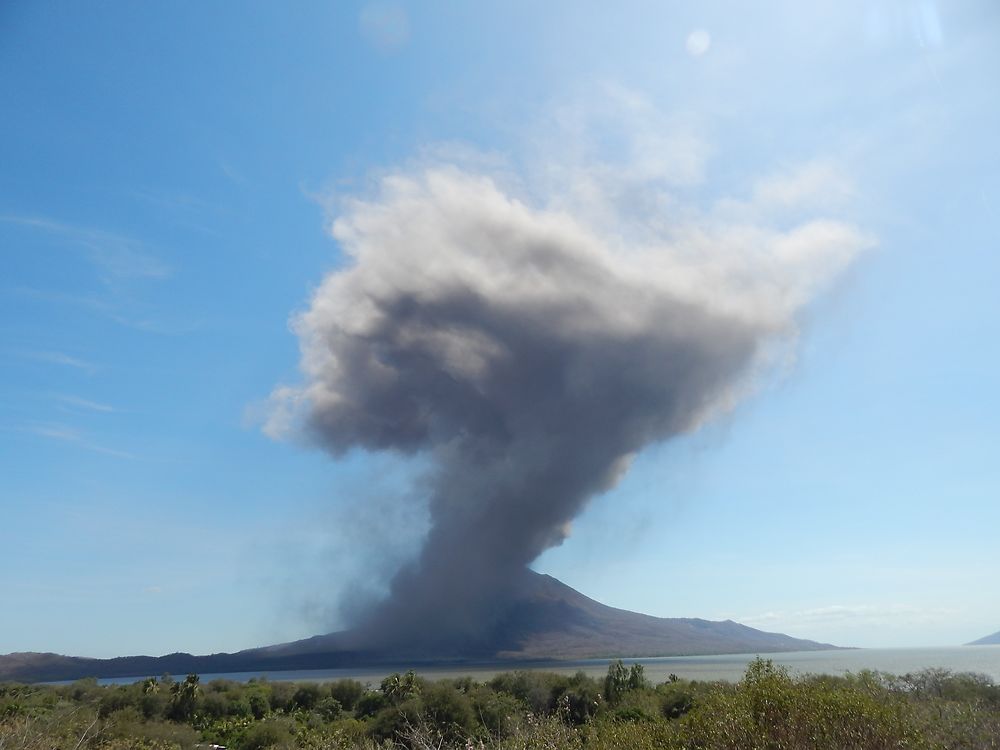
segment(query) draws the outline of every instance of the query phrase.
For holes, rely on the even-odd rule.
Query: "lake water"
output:
[[[838,675],[868,669],[883,671],[899,675],[927,668],[943,668],[958,672],[984,673],[1000,684],[1000,646],[964,646],[947,648],[861,649],[761,654],[797,674],[827,674]],[[642,663],[648,679],[655,683],[665,682],[672,673],[684,679],[737,681],[742,675],[748,663],[756,658],[756,654],[667,657],[622,660],[628,663]],[[440,679],[470,676],[479,681],[484,681],[499,673],[525,669],[572,674],[580,670],[591,676],[603,676],[612,660],[597,659],[576,661],[516,662],[452,665],[436,667],[417,667],[418,674],[429,679]],[[388,674],[407,671],[411,665],[401,664],[367,669],[339,669],[201,674],[203,683],[218,678],[242,681],[263,676],[276,681],[327,681],[348,678],[376,685]],[[140,677],[102,679],[101,684],[119,684],[135,682]]]

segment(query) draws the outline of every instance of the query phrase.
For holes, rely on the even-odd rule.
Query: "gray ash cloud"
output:
[[[512,197],[490,179],[449,166],[387,177],[374,199],[346,204],[332,231],[349,259],[344,267],[329,274],[294,325],[302,343],[303,385],[276,389],[270,430],[296,430],[337,457],[354,448],[424,455],[432,467],[425,485],[431,526],[418,558],[394,575],[387,600],[354,616],[369,645],[390,646],[417,633],[452,643],[473,642],[503,613],[527,566],[545,550],[564,541],[570,522],[592,498],[614,486],[634,455],[648,445],[690,431],[712,415],[730,408],[748,389],[753,374],[774,352],[774,343],[794,340],[796,311],[866,243],[849,225],[827,220],[804,222],[784,231],[753,226],[680,226],[670,230],[616,226],[605,210],[599,228],[561,203],[559,210],[533,207]]]

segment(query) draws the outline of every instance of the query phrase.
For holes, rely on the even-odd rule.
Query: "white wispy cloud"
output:
[[[856,197],[857,193],[855,186],[838,165],[829,159],[817,159],[796,166],[786,171],[766,176],[755,184],[752,197],[754,205],[761,207],[799,208],[804,205],[828,208],[838,208]]]
[[[200,329],[205,325],[205,321],[201,319],[188,320],[142,316],[137,316],[110,312],[106,315],[114,322],[125,327],[144,332],[167,336],[177,336],[191,333]]]
[[[93,363],[78,357],[57,351],[42,351],[34,351],[22,352],[21,356],[26,359],[79,369],[92,374],[100,368]]]
[[[113,412],[117,410],[110,405],[71,395],[63,394],[58,394],[54,397],[59,401],[67,405],[91,411],[104,412]]]
[[[69,225],[46,218],[0,215],[0,222],[27,227],[59,236],[81,249],[84,256],[94,268],[102,285],[88,293],[71,292],[30,286],[15,285],[0,289],[0,294],[41,302],[72,307],[103,317],[123,327],[144,332],[170,336],[187,334],[202,327],[204,321],[178,319],[176,310],[172,310],[165,316],[143,304],[127,282],[138,280],[163,280],[172,276],[171,268],[149,253],[140,242],[120,235]]]
[[[65,223],[47,217],[11,215],[0,215],[0,222],[26,227],[61,237],[82,250],[85,256],[96,269],[106,283],[128,279],[146,278],[151,279],[163,279],[171,276],[171,269],[163,262],[150,253],[138,240],[114,233]]]
[[[217,209],[213,204],[195,195],[179,191],[168,191],[156,189],[141,189],[137,188],[130,191],[132,195],[146,202],[174,211],[187,211],[213,212]]]
[[[47,426],[34,426],[25,428],[25,431],[38,436],[59,440],[74,442],[79,442],[82,438],[78,430],[64,425],[49,425]]]
[[[61,424],[30,425],[22,429],[23,432],[44,438],[73,444],[85,449],[111,456],[127,459],[134,459],[133,454],[96,443],[91,440],[80,430],[72,426]]]
[[[205,323],[201,320],[180,320],[146,315],[132,308],[125,312],[121,308],[122,303],[118,296],[109,294],[106,299],[99,296],[74,294],[30,287],[19,286],[5,289],[2,293],[59,305],[67,305],[102,316],[121,326],[135,330],[165,335],[181,335],[200,329]]]
[[[214,226],[212,220],[229,211],[192,193],[151,188],[130,190],[130,194],[139,200],[153,207],[159,212],[170,219],[171,223],[216,238],[224,238],[226,233]]]

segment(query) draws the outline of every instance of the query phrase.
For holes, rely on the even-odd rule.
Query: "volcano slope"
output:
[[[415,634],[406,644],[370,654],[374,661],[507,660],[569,660],[593,658],[642,657],[820,650],[838,648],[831,645],[758,630],[732,621],[713,621],[695,618],[661,618],[607,606],[592,599],[550,576],[527,571],[515,596],[490,628],[480,636],[460,642],[440,643],[430,635]],[[354,632],[343,631],[256,650],[272,657],[288,658],[302,655],[353,651]]]
[[[0,680],[64,680],[85,677],[117,677],[191,673],[258,672],[281,670],[344,668],[384,665],[428,666],[440,663],[463,663],[745,653],[763,653],[833,649],[832,645],[762,631],[731,621],[712,621],[694,618],[660,618],[606,606],[584,595],[552,577],[527,570],[512,600],[503,604],[490,628],[475,637],[459,641],[440,642],[432,633],[415,633],[407,642],[384,648],[360,647],[359,633],[348,630],[245,651],[198,656],[180,652],[163,656],[131,656],[103,659],[62,656],[50,653],[22,653],[0,656]]]

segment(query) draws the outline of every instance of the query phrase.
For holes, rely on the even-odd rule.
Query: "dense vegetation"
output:
[[[0,684],[0,750],[160,750],[223,745],[234,750],[350,748],[569,749],[652,748],[752,750],[926,748],[1000,748],[1000,687],[984,676],[933,670],[898,677],[870,671],[843,677],[820,676],[793,677],[769,661],[757,659],[737,684],[672,680],[654,687],[646,681],[641,665],[612,664],[605,679],[536,672],[505,673],[481,684],[470,679],[427,681],[412,673],[390,675],[376,689],[351,680],[322,683],[212,681],[203,685],[195,674],[177,682],[166,676],[123,686],[99,686],[93,679],[60,686]]]

